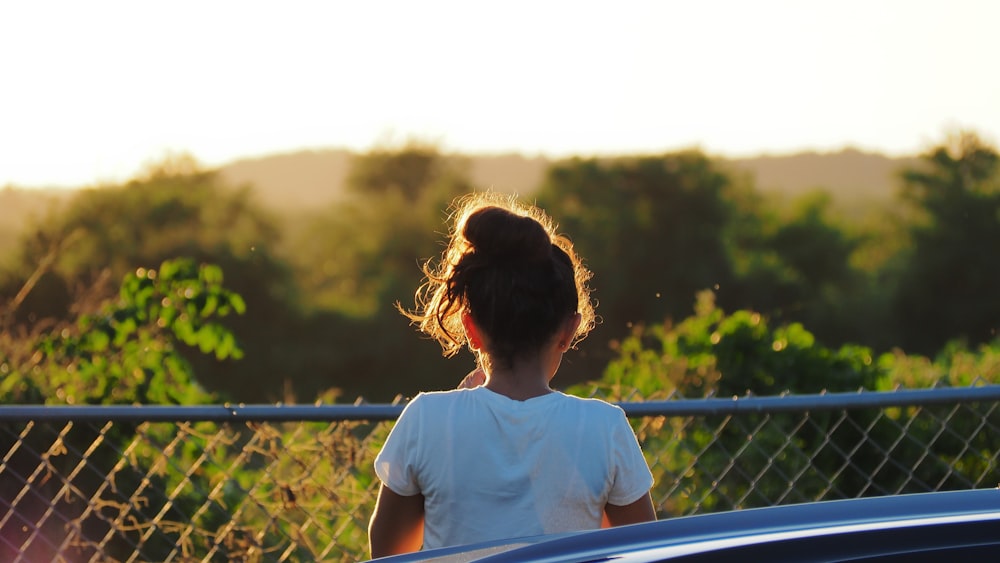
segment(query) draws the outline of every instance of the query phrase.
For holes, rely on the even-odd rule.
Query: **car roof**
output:
[[[712,551],[780,542],[796,541],[811,537],[853,534],[877,530],[894,531],[934,526],[967,527],[975,521],[986,522],[993,537],[1000,543],[1000,489],[979,489],[974,490],[925,493],[826,501],[721,512],[673,518],[647,523],[595,531],[501,541],[386,558],[384,562],[434,561],[444,563],[479,561],[493,563],[535,561],[592,561],[611,556],[619,557],[631,553],[630,561],[653,561]]]

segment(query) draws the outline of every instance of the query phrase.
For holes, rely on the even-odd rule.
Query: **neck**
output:
[[[517,360],[511,367],[492,367],[486,371],[487,376],[485,387],[492,391],[506,396],[512,399],[521,401],[547,394],[552,392],[549,384],[555,372],[553,365],[541,354],[533,358]]]

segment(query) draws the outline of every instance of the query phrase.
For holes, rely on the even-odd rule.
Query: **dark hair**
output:
[[[416,292],[417,311],[403,313],[420,325],[420,329],[440,342],[447,356],[456,354],[465,343],[465,334],[461,319],[462,312],[466,310],[491,343],[488,352],[496,359],[509,364],[517,357],[539,350],[574,313],[581,313],[582,321],[575,335],[575,341],[582,339],[594,325],[594,309],[589,297],[587,282],[591,275],[575,253],[569,240],[556,234],[551,221],[540,209],[519,204],[511,198],[483,192],[458,200],[455,225],[440,264],[426,263],[424,269],[427,281]]]

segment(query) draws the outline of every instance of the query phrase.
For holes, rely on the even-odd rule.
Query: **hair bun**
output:
[[[516,214],[499,207],[485,207],[474,212],[467,218],[463,234],[475,252],[487,258],[514,263],[535,263],[549,259],[552,251],[552,242],[544,227],[533,218]]]

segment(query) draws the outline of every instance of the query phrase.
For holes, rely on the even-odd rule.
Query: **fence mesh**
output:
[[[366,525],[379,487],[371,465],[392,424],[391,420],[368,421],[336,416],[324,421],[143,421],[141,415],[125,419],[108,416],[106,420],[34,419],[0,421],[0,561],[355,561],[367,557]],[[726,412],[695,401],[666,401],[673,406],[684,402],[686,414],[642,414],[629,416],[657,482],[652,494],[660,517],[829,499],[997,486],[1000,447],[1000,393],[985,398],[872,407],[848,402],[832,408],[766,409]]]

